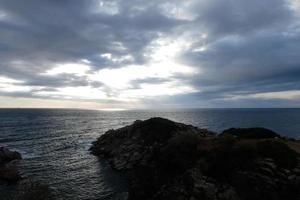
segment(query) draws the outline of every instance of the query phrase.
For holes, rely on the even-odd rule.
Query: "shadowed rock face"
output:
[[[93,145],[91,149],[92,153],[108,160],[114,169],[129,171],[130,183],[128,200],[194,200],[198,199],[205,200],[275,200],[300,199],[300,166],[299,155],[287,146],[286,140],[276,136],[272,133],[263,129],[267,134],[261,139],[244,139],[240,136],[235,138],[230,134],[217,135],[210,131],[160,118],[154,118],[144,121],[137,121],[131,125],[117,130],[111,130],[101,136]],[[254,130],[254,135],[258,134],[257,129],[248,129],[246,135],[252,135],[251,131]]]
[[[18,160],[22,159],[21,154],[15,151],[11,151],[8,149],[4,147],[0,147],[0,179],[7,181],[13,182],[18,180],[21,178],[18,172],[18,171],[11,161]]]
[[[15,165],[14,161],[22,159],[20,152],[12,151],[4,147],[0,147],[0,180],[6,183],[12,183],[16,186],[14,192],[8,192],[4,194],[0,194],[0,199],[3,200],[52,200],[54,199],[51,193],[51,191],[48,185],[44,185],[37,182],[34,182],[30,179],[23,179],[20,175],[18,170]]]
[[[281,136],[271,130],[263,128],[258,127],[256,128],[231,128],[223,131],[220,135],[231,135],[239,138],[246,139],[257,139],[276,138],[281,138]]]
[[[0,147],[0,164],[6,163],[11,161],[13,160],[17,160],[21,159],[21,154],[15,151],[11,151],[8,149],[4,147]]]

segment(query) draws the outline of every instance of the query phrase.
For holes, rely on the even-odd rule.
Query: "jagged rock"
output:
[[[8,149],[4,147],[0,147],[0,180],[11,181],[9,182],[14,182],[20,179],[21,177],[18,171],[12,162],[13,161],[22,159],[21,154],[15,151],[11,151]]]
[[[173,122],[169,120],[161,118],[153,118],[143,121],[138,120],[131,125],[115,130],[109,130],[96,141],[91,148],[92,154],[99,156],[103,156],[108,159],[111,165],[118,170],[126,169],[130,169],[134,166],[140,163],[146,163],[152,153],[161,146],[165,145],[169,139],[175,136],[183,134],[196,134],[202,136],[214,135],[214,133],[205,129],[200,129],[194,126]]]
[[[217,180],[203,175],[199,168],[194,168],[189,170],[188,170],[182,175],[178,177],[172,182],[166,185],[159,190],[153,199],[164,200],[171,200],[176,199],[188,200],[192,199],[196,200],[200,199],[211,200],[238,200],[240,199],[233,187],[225,183],[220,185]]]
[[[14,160],[18,160],[22,158],[20,153],[19,153],[15,151],[11,151],[8,149],[4,147],[0,147],[0,164],[6,163],[11,161]]]
[[[129,172],[130,183],[128,196],[129,200],[204,200],[270,200],[300,199],[300,165],[299,154],[289,147],[283,138],[266,129],[253,129],[241,130],[247,134],[240,137],[241,129],[235,134],[238,138],[219,136],[210,131],[160,118],[153,118],[145,121],[137,121],[131,125],[117,130],[110,130],[99,138],[93,145],[91,149],[93,154],[107,159],[113,168]]]

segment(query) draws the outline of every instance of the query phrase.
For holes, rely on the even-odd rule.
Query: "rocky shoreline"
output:
[[[161,118],[152,118],[144,121],[136,121],[131,125],[115,130],[110,130],[98,138],[91,148],[93,154],[107,160],[114,169],[127,172],[130,180],[129,193],[123,198],[130,200],[194,200],[198,199],[209,200],[271,200],[300,199],[300,171],[299,142],[284,138],[270,130],[261,128],[245,129],[227,129],[220,135],[205,129],[200,129],[196,127],[175,122]]]
[[[48,200],[53,199],[51,192],[48,186],[35,181],[29,178],[24,178],[21,176],[19,171],[15,165],[17,161],[23,159],[20,153],[16,151],[12,151],[5,147],[0,147],[0,180],[1,184],[8,185],[13,185],[15,189],[15,192],[0,193],[0,199],[3,200]]]
[[[0,147],[0,180],[2,180],[10,182],[15,182],[21,179],[21,177],[17,169],[14,164],[14,161],[22,159],[22,157],[20,153],[15,151],[12,151],[4,147]]]

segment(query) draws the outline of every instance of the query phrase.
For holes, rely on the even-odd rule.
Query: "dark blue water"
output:
[[[125,111],[113,112],[78,110],[34,109],[0,109],[0,145],[5,146],[20,151],[23,155],[24,159],[18,163],[20,169],[24,175],[32,178],[38,181],[49,184],[57,199],[113,199],[114,195],[126,191],[126,183],[122,177],[117,173],[111,170],[106,163],[89,154],[88,150],[92,141],[109,129],[121,127],[129,124],[138,119],[145,119],[156,116],[165,117],[179,122],[186,123],[219,132],[227,128],[234,127],[250,127],[257,126],[269,128],[283,135],[291,137],[300,137],[300,109],[210,109],[159,111]]]

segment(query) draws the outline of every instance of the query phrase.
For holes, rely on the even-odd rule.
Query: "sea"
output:
[[[127,191],[127,183],[126,178],[120,173],[110,168],[107,162],[96,157],[90,154],[89,149],[93,141],[108,130],[122,127],[130,124],[137,120],[142,120],[154,117],[162,117],[179,122],[189,124],[214,131],[219,133],[228,128],[235,127],[265,127],[285,136],[295,138],[300,138],[300,109],[291,108],[287,109],[280,108],[276,109],[272,108],[256,109],[201,109],[155,110],[100,111],[96,110],[50,109],[0,109],[0,146],[5,146],[10,149],[20,151],[24,159],[16,163],[23,176],[38,182],[49,185],[55,199],[68,199],[72,200],[93,199],[105,200],[116,199],[117,196]],[[14,192],[14,186],[2,183],[0,186],[0,194],[9,193]]]

